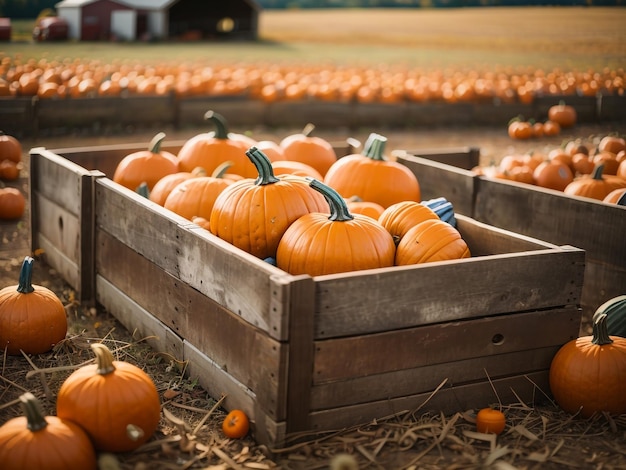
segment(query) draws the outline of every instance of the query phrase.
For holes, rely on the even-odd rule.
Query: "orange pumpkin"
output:
[[[177,157],[171,153],[160,149],[162,142],[166,134],[162,132],[155,135],[150,144],[148,150],[138,151],[127,155],[121,160],[117,166],[112,179],[117,183],[125,187],[134,191],[144,182],[150,191],[158,181],[166,175],[178,172],[179,168],[179,163]]]
[[[323,138],[310,135],[315,128],[314,124],[308,124],[301,133],[293,134],[286,137],[279,144],[283,151],[284,159],[304,163],[314,168],[324,177],[329,169],[337,160],[337,156],[331,144]]]
[[[584,175],[575,179],[564,188],[564,193],[568,195],[592,198],[599,200],[603,200],[613,190],[626,187],[626,181],[616,176],[609,175],[603,176],[604,164],[598,164],[590,175]]]
[[[307,164],[298,161],[288,160],[278,160],[276,161],[272,161],[272,167],[275,175],[288,174],[311,177],[319,180],[323,180],[323,176],[313,167]]]
[[[20,219],[24,213],[26,205],[26,200],[23,194],[18,189],[10,187],[4,187],[4,184],[0,184],[0,220],[13,220]]]
[[[609,152],[616,155],[621,151],[626,150],[626,141],[623,137],[616,135],[608,135],[603,137],[600,141],[598,145],[598,150],[601,152]]]
[[[331,166],[324,178],[324,183],[331,187],[344,197],[348,198],[357,195],[363,200],[377,203],[386,208],[393,204],[403,201],[421,201],[421,192],[418,180],[414,173],[405,166],[397,162],[385,158],[384,151],[387,140],[384,136],[377,134],[371,134],[362,154],[354,154],[343,157]]]
[[[607,151],[600,151],[593,155],[593,159],[594,165],[603,164],[604,166],[604,175],[617,175],[620,164],[617,159],[615,154],[611,152]]]
[[[471,257],[470,250],[458,230],[442,220],[429,219],[416,225],[407,231],[398,244],[395,259],[395,265],[406,265],[438,261],[454,260]]]
[[[199,167],[190,172],[178,172],[166,175],[157,182],[149,193],[149,199],[154,202],[162,206],[163,206],[167,197],[177,185],[189,179],[201,176],[206,176],[206,171]]]
[[[506,424],[506,417],[501,411],[490,408],[483,408],[477,413],[476,420],[476,429],[478,432],[485,433],[501,434],[505,428]]]
[[[276,263],[279,268],[293,275],[304,274],[313,276],[393,266],[395,251],[395,245],[392,237],[379,223],[368,216],[350,213],[344,200],[333,188],[313,179],[308,184],[325,197],[327,206],[325,210],[303,215],[291,224],[280,240],[276,255]]]
[[[262,140],[255,143],[254,146],[265,154],[269,159],[272,162],[285,160],[284,152],[282,147],[278,143],[271,140]]]
[[[228,437],[234,439],[239,439],[245,437],[249,430],[249,420],[246,414],[241,410],[236,409],[229,412],[222,423],[222,432]]]
[[[366,201],[361,200],[357,195],[346,200],[346,203],[349,211],[353,214],[360,214],[369,216],[376,220],[381,216],[385,209],[380,205],[374,202]]]
[[[574,176],[569,166],[561,161],[555,160],[548,160],[538,165],[533,174],[536,184],[542,187],[556,190],[563,191],[567,185],[573,181]]]
[[[8,181],[14,181],[18,179],[20,174],[21,167],[21,163],[16,163],[15,161],[8,159],[0,161],[0,179]]]
[[[433,210],[425,205],[415,201],[401,201],[390,206],[385,209],[378,219],[379,223],[390,233],[397,244],[408,231],[416,225],[426,220],[438,220],[439,218]]]
[[[565,101],[561,101],[557,104],[552,106],[548,109],[548,116],[549,120],[553,121],[559,124],[561,128],[566,128],[571,127],[575,125],[577,121],[577,113],[575,108],[571,106],[566,104]]]
[[[22,158],[22,147],[20,141],[14,137],[6,134],[0,130],[0,161],[8,159],[16,163],[21,162]]]
[[[603,202],[620,205],[626,205],[626,188],[620,188],[614,190],[606,196],[603,200]]]
[[[616,172],[616,176],[617,176],[625,180],[626,180],[626,160],[624,160],[620,162]]]
[[[250,148],[249,141],[241,137],[235,137],[228,132],[226,119],[221,115],[209,110],[205,115],[205,120],[212,122],[216,127],[216,131],[198,134],[185,142],[178,153],[181,170],[189,172],[198,167],[204,168],[210,175],[221,164],[228,161],[232,162],[231,172],[247,178],[253,178],[257,177],[257,171],[246,155],[246,151]]]
[[[311,189],[303,177],[292,175],[274,176],[271,161],[259,150],[253,147],[245,154],[257,168],[257,179],[248,178],[231,184],[217,197],[210,215],[210,231],[216,236],[261,259],[275,257],[278,244],[285,231],[296,219],[310,212],[325,212],[328,207],[322,195]]]

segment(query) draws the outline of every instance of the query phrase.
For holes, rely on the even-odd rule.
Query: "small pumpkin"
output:
[[[217,167],[227,161],[233,162],[230,171],[246,178],[255,178],[257,174],[255,167],[246,156],[245,152],[250,147],[249,140],[232,136],[228,131],[226,118],[220,114],[210,110],[205,114],[204,118],[215,125],[216,131],[199,134],[187,140],[178,152],[181,170],[189,172],[198,167],[204,168],[208,174],[212,174]]]
[[[401,201],[387,207],[379,217],[378,222],[390,233],[397,244],[411,228],[426,220],[435,220],[439,219],[438,215],[428,205],[414,201]]]
[[[605,412],[613,414],[621,414],[626,413],[626,351],[626,339],[618,336],[609,336],[607,329],[607,316],[605,312],[594,317],[593,326],[593,335],[583,336],[568,342],[558,350],[551,363],[549,374],[550,388],[557,404],[565,411],[572,414],[580,412],[580,416],[587,418],[598,412]]]
[[[19,397],[23,415],[9,420],[0,427],[0,467],[4,470],[64,470],[69,469],[96,470],[97,466],[96,453],[88,436],[80,426],[71,421],[54,416],[45,416],[39,400],[31,393],[27,392]]]
[[[0,179],[8,181],[14,181],[18,179],[20,175],[21,164],[9,159],[5,159],[0,161]]]
[[[626,150],[626,140],[622,137],[618,135],[605,135],[600,141],[598,145],[598,150],[601,152],[609,152],[616,155],[621,151]]]
[[[345,200],[331,187],[315,179],[310,179],[310,186],[324,196],[330,209],[330,216],[327,211],[305,214],[291,224],[280,240],[276,255],[276,266],[293,275],[306,274],[313,276],[387,267],[394,265],[395,245],[392,237],[382,225],[368,216],[350,213]]]
[[[502,411],[491,408],[484,408],[479,410],[476,416],[476,430],[481,433],[501,434],[504,430],[506,425],[506,417]]]
[[[222,432],[228,437],[234,439],[240,439],[246,436],[249,430],[249,419],[243,410],[235,409],[227,414],[222,423]]]
[[[558,104],[550,106],[548,110],[548,119],[555,122],[559,124],[561,128],[567,128],[571,127],[575,125],[577,121],[577,113],[576,109],[572,106],[567,104],[562,99]]]
[[[92,343],[91,348],[96,357],[96,364],[83,366],[75,371],[64,381],[59,390],[57,398],[57,417],[75,422],[85,430],[92,440],[97,450],[108,452],[125,452],[134,450],[147,441],[156,430],[160,420],[160,398],[154,382],[145,372],[138,367],[125,361],[116,361],[108,348],[103,343]]]
[[[162,206],[190,220],[197,216],[210,220],[211,212],[216,199],[225,188],[234,183],[234,180],[222,177],[231,165],[229,161],[217,167],[212,176],[198,176],[185,180],[172,189]]]
[[[28,354],[40,354],[51,350],[53,346],[65,338],[67,331],[67,320],[64,306],[55,293],[46,287],[32,284],[34,258],[27,256],[23,261],[20,272],[18,285],[8,286],[0,290],[0,350],[5,350],[10,355],[19,355],[21,351]]]
[[[536,184],[541,187],[562,191],[564,190],[567,185],[573,181],[574,176],[570,168],[566,163],[556,160],[550,160],[540,163],[534,171],[533,174]]]
[[[398,243],[396,251],[395,262],[396,266],[441,261],[456,260],[470,257],[471,253],[465,241],[458,230],[447,223],[438,218],[423,221],[408,230]]]
[[[281,140],[279,144],[283,151],[284,160],[298,161],[306,164],[314,168],[324,177],[329,169],[337,160],[337,156],[332,146],[327,140],[320,137],[311,135],[316,126],[310,123],[306,125],[302,132],[290,135]]]
[[[156,183],[150,192],[149,197],[150,200],[162,206],[167,198],[167,197],[176,186],[184,181],[195,177],[206,176],[206,171],[199,167],[189,172],[181,172],[181,171],[164,176]]]
[[[166,135],[162,131],[154,136],[149,145],[148,150],[137,151],[127,155],[121,160],[117,166],[113,176],[113,181],[125,187],[134,191],[145,181],[150,191],[158,181],[166,175],[178,172],[178,167],[179,163],[177,157],[169,152],[161,151],[161,145]]]
[[[346,200],[348,210],[353,214],[360,214],[369,216],[376,220],[381,216],[385,209],[377,203],[369,201],[365,201],[361,200],[358,196],[354,196]]]
[[[287,228],[297,219],[307,213],[316,211],[323,212],[327,210],[327,205],[322,195],[311,189],[304,178],[293,175],[274,175],[271,163],[265,154],[253,146],[246,154],[257,170],[257,179],[248,178],[234,183],[227,187],[216,199],[209,218],[211,232],[220,238],[249,253],[262,259],[275,256],[278,243]]]
[[[19,164],[22,160],[22,146],[19,140],[12,136],[0,131],[0,161],[7,159]]]
[[[597,164],[590,175],[584,175],[575,179],[564,188],[564,193],[571,196],[577,196],[595,199],[602,201],[605,197],[615,189],[626,188],[626,181],[613,175],[603,176],[604,164]]]
[[[357,194],[362,200],[375,202],[386,208],[398,202],[409,200],[419,202],[421,198],[421,192],[418,180],[414,173],[401,163],[387,159],[384,155],[387,138],[381,135],[372,133],[369,138],[362,153],[345,156],[332,165],[324,177],[324,183],[331,187],[344,197],[348,198]]]
[[[16,220],[23,217],[26,205],[26,200],[23,194],[18,189],[10,187],[6,187],[0,181],[0,220]]]
[[[611,152],[605,151],[598,151],[593,155],[592,159],[595,165],[602,164],[604,165],[604,169],[603,173],[606,175],[617,175],[619,168],[620,164],[616,157],[616,155]]]
[[[278,160],[276,161],[272,161],[272,167],[275,175],[288,174],[314,178],[320,180],[324,179],[320,172],[313,167],[307,164],[298,161],[290,160]]]
[[[509,136],[513,139],[519,140],[523,140],[530,139],[533,135],[533,129],[531,123],[522,119],[518,118],[513,118],[508,124],[507,131]]]
[[[625,180],[626,180],[626,159],[618,163],[619,164],[615,174],[619,177]]]

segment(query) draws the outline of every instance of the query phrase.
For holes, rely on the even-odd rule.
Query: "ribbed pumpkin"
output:
[[[279,144],[283,151],[284,159],[304,163],[314,168],[324,177],[328,170],[337,160],[337,156],[331,144],[323,138],[310,135],[315,128],[314,124],[308,123],[301,133],[293,134],[286,137]]]
[[[626,188],[620,188],[613,191],[606,196],[603,200],[603,202],[609,203],[626,206]]]
[[[426,220],[438,220],[439,218],[435,211],[426,205],[415,201],[403,201],[391,205],[385,209],[378,219],[379,223],[391,234],[397,244],[409,230],[418,224]]]
[[[310,212],[322,212],[327,210],[327,205],[322,195],[311,189],[306,180],[301,177],[292,175],[274,176],[271,163],[265,154],[253,146],[246,154],[257,170],[257,179],[248,178],[234,183],[228,187],[217,197],[210,215],[210,231],[220,238],[249,253],[262,259],[275,256],[278,243],[285,231],[296,219]]]
[[[225,178],[223,176],[230,166],[230,162],[226,162],[219,166],[211,176],[200,176],[186,180],[174,187],[166,199],[163,205],[166,209],[170,210],[190,220],[197,216],[210,220],[211,212],[216,199],[227,187],[235,182],[234,180]]]
[[[135,449],[150,439],[157,428],[160,420],[160,398],[154,382],[145,372],[138,367],[125,361],[116,361],[108,348],[103,343],[92,343],[91,348],[96,356],[96,364],[83,366],[72,373],[62,384],[57,395],[57,416],[75,422],[85,430],[92,440],[97,450],[109,452],[127,452]]]
[[[125,156],[118,164],[113,176],[113,180],[117,183],[125,187],[134,191],[145,181],[150,191],[158,181],[166,175],[179,172],[179,161],[177,157],[169,152],[161,151],[161,145],[166,135],[162,132],[155,135],[149,145],[148,149],[142,151],[134,152]]]
[[[438,261],[456,260],[470,257],[471,253],[465,241],[458,230],[442,220],[429,219],[416,225],[407,231],[398,244],[396,250],[395,265],[407,265]]]
[[[272,161],[272,167],[275,175],[288,174],[314,178],[321,181],[323,177],[316,169],[309,165],[298,161],[288,160],[281,160],[277,161]]]
[[[70,469],[93,470],[97,468],[96,454],[90,439],[82,428],[71,421],[62,419],[55,416],[45,416],[38,399],[32,393],[28,392],[19,397],[24,416],[12,418],[0,427],[0,467],[4,470],[66,470]]]
[[[149,194],[149,199],[154,202],[162,206],[170,193],[177,185],[189,179],[201,176],[206,176],[206,171],[199,167],[190,172],[178,172],[164,176],[153,187]]]
[[[353,154],[340,159],[330,167],[324,178],[324,183],[334,189],[346,199],[355,195],[366,201],[375,202],[386,208],[393,204],[403,201],[420,201],[421,193],[418,180],[414,173],[405,166],[397,162],[386,159],[384,155],[384,151],[387,141],[386,137],[376,134],[371,134],[362,154]]]
[[[197,167],[203,167],[209,175],[221,164],[227,161],[232,161],[231,172],[247,178],[254,178],[257,174],[255,167],[246,156],[245,152],[250,148],[249,141],[241,138],[232,138],[228,132],[226,119],[221,115],[209,110],[205,115],[205,120],[212,122],[216,127],[216,131],[198,134],[185,142],[178,153],[181,171],[191,171]]]
[[[584,197],[602,200],[615,189],[626,188],[626,180],[612,175],[603,175],[604,165],[598,163],[590,175],[584,175],[575,179],[564,188],[564,193],[568,195]]]
[[[607,315],[606,323],[608,334],[626,338],[626,295],[621,295],[608,300],[597,308],[594,314],[594,318],[596,318],[603,313]]]
[[[391,236],[378,222],[367,216],[350,213],[344,199],[332,188],[312,178],[309,185],[324,196],[330,209],[330,216],[327,211],[307,214],[299,218],[289,227],[280,241],[276,256],[276,263],[278,267],[293,275],[304,274],[314,276],[369,269],[389,267],[393,265],[395,253],[395,245]]]
[[[53,346],[65,338],[67,331],[67,320],[64,306],[55,293],[46,287],[32,284],[33,264],[35,260],[27,255],[23,261],[20,272],[18,285],[4,287],[0,292],[0,351],[6,350],[8,355],[19,355],[21,350],[28,354],[40,354],[51,350]]]
[[[568,413],[574,414],[580,411],[580,416],[586,418],[591,416],[596,412],[607,412],[613,414],[626,414],[626,338],[608,335],[606,322],[607,316],[604,312],[594,318],[592,336],[582,336],[563,345],[555,355],[551,363],[549,377],[550,388],[558,405]]]
[[[373,218],[374,220],[378,220],[380,216],[381,216],[385,209],[379,204],[374,202],[366,201],[361,200],[358,196],[354,196],[346,200],[346,203],[349,211],[353,214],[359,214],[366,215]]]

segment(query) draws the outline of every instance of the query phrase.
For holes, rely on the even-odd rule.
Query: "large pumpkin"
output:
[[[574,176],[568,164],[558,160],[554,160],[545,161],[539,164],[533,173],[533,176],[537,185],[546,188],[561,191],[563,191],[567,185],[573,181]]]
[[[387,142],[386,137],[378,134],[371,134],[362,154],[353,154],[340,159],[330,167],[324,178],[324,183],[334,189],[345,198],[356,196],[365,201],[375,202],[386,208],[395,203],[408,200],[413,201],[420,201],[421,193],[418,180],[414,173],[405,166],[397,162],[386,159],[384,155],[385,146]]]
[[[589,417],[598,412],[606,412],[614,414],[626,414],[626,338],[615,336],[609,336],[606,323],[607,317],[606,312],[594,317],[592,336],[586,336],[570,341],[561,347],[554,357],[550,366],[549,381],[551,390],[558,405],[567,412],[573,414],[580,412],[581,417]]]
[[[315,127],[313,124],[308,124],[301,133],[292,134],[284,138],[279,144],[282,149],[284,159],[304,163],[314,168],[323,176],[325,175],[328,170],[337,160],[337,156],[331,144],[326,140],[320,137],[310,135]]]
[[[210,231],[220,238],[249,253],[262,259],[275,256],[279,241],[288,227],[297,219],[303,215],[315,211],[323,212],[327,210],[327,205],[322,195],[311,189],[304,178],[293,175],[275,176],[269,159],[255,146],[245,153],[257,170],[257,179],[248,178],[234,183],[227,187],[216,199],[210,216]]]
[[[19,397],[24,416],[10,419],[0,427],[0,467],[4,470],[65,470],[70,469],[93,470],[97,469],[96,453],[88,436],[80,426],[71,421],[62,419],[56,416],[45,416],[38,399],[29,391]]]
[[[602,201],[606,196],[614,190],[622,188],[626,188],[626,180],[613,175],[603,175],[604,164],[597,164],[590,175],[584,175],[575,179],[564,188],[564,193],[568,195],[584,197],[600,200]]]
[[[32,284],[32,271],[34,258],[26,256],[21,267],[18,285],[9,286],[0,290],[0,351],[5,351],[10,355],[19,355],[21,351],[30,354],[40,354],[51,350],[53,346],[65,338],[67,331],[67,320],[64,305],[54,292],[45,287]]]
[[[155,135],[149,145],[149,149],[131,153],[127,155],[121,160],[117,166],[112,179],[117,183],[125,187],[134,191],[143,183],[146,183],[149,189],[152,189],[157,182],[166,175],[178,172],[179,164],[177,157],[171,153],[166,151],[161,151],[161,144],[165,137],[165,133],[162,132]]]
[[[345,200],[332,188],[312,178],[310,182],[311,187],[323,194],[330,209],[330,216],[327,211],[310,213],[299,218],[289,227],[280,241],[276,256],[276,263],[278,267],[294,275],[303,274],[314,276],[369,269],[388,267],[393,265],[395,253],[395,245],[392,237],[376,220],[364,215],[350,213]]]
[[[138,367],[125,361],[116,361],[108,348],[103,343],[94,343],[90,346],[96,357],[96,364],[83,366],[75,371],[64,381],[59,390],[57,398],[57,416],[77,423],[85,430],[92,440],[97,450],[109,452],[124,452],[134,450],[147,441],[154,434],[160,420],[160,398],[154,382],[145,372]]]
[[[561,101],[557,104],[552,106],[548,109],[548,116],[549,120],[553,121],[559,124],[561,128],[567,128],[571,127],[575,125],[577,121],[577,113],[576,109],[572,106],[565,103],[565,101]]]
[[[221,115],[213,111],[208,111],[205,115],[205,120],[209,121],[216,126],[216,131],[198,134],[185,142],[178,153],[181,171],[190,171],[197,167],[203,168],[211,175],[218,166],[228,161],[232,162],[231,172],[247,178],[253,178],[257,177],[257,171],[246,155],[246,151],[250,148],[250,142],[241,138],[232,136],[228,131],[226,119]]]

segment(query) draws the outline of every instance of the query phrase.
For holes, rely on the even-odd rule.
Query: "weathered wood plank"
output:
[[[428,159],[407,154],[397,153],[396,160],[410,169],[416,176],[420,185],[421,195],[422,200],[444,197],[453,205],[455,212],[471,217],[474,211],[475,187],[475,176],[473,172]],[[457,163],[464,163],[462,160]]]
[[[187,363],[187,374],[191,377],[197,378],[201,386],[213,397],[217,398],[226,395],[223,405],[228,410],[237,408],[243,410],[252,422],[252,432],[257,442],[267,445],[272,445],[283,443],[286,427],[285,421],[277,421],[271,418],[259,405],[259,397],[243,384],[235,380],[232,375],[221,367],[208,356],[192,344],[185,340],[184,345],[184,356]]]
[[[285,400],[286,374],[284,360],[284,344],[272,339],[264,332],[254,327],[176,277],[164,271],[158,266],[102,230],[96,230],[96,265],[98,274],[157,318],[177,334],[194,345],[229,372],[235,378],[257,393],[259,402],[274,417],[279,420],[285,418]],[[235,341],[238,347],[232,347]]]
[[[31,207],[36,208],[35,213],[37,217],[37,230],[33,232],[32,236],[34,245],[39,245],[38,241],[40,237],[45,237],[49,243],[54,246],[77,266],[81,263],[81,242],[82,230],[80,218],[36,191],[31,191],[30,197]]]
[[[75,290],[77,297],[82,300],[81,291],[81,271],[76,259],[72,259],[66,256],[55,244],[51,242],[44,236],[39,234],[33,242],[31,251],[42,250],[40,257],[43,262],[52,268]]]
[[[132,334],[134,339],[141,339],[146,338],[146,342],[156,351],[167,353],[179,361],[183,361],[184,355],[182,338],[165,325],[162,321],[143,308],[129,296],[99,275],[96,280],[98,302],[108,311],[113,313],[120,323]]]
[[[580,321],[580,313],[578,307],[572,306],[563,309],[502,315],[477,319],[442,323],[369,335],[347,337],[315,342],[315,361],[313,377],[316,383],[360,377],[475,358],[480,358],[527,350],[561,345],[578,336]],[[512,368],[507,375],[516,373]]]
[[[494,403],[498,403],[498,396],[504,404],[518,403],[521,399],[524,403],[531,404],[546,401],[545,395],[549,395],[548,370],[524,375],[495,380],[491,384],[487,381],[455,387],[446,384],[435,393],[429,392],[393,399],[377,401],[345,407],[340,407],[313,412],[311,416],[311,430],[339,430],[361,424],[368,424],[374,420],[404,412],[417,412],[422,413],[431,411],[437,413],[453,414],[462,410],[482,408]],[[495,389],[495,395],[492,385]]]
[[[549,369],[552,360],[560,346],[546,347],[476,358],[464,359],[447,363],[427,365],[411,369],[406,369],[349,379],[316,384],[311,388],[311,405],[313,410],[321,410],[411,395],[419,391],[427,392],[436,388],[446,378],[448,384],[456,386],[509,376]]]
[[[480,149],[477,147],[451,147],[447,148],[435,148],[407,149],[397,150],[392,153],[394,157],[404,160],[406,156],[420,158],[466,170],[470,170],[480,164]]]

